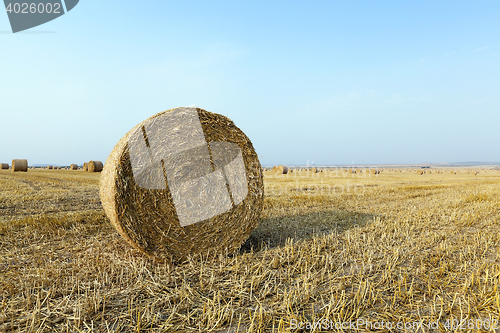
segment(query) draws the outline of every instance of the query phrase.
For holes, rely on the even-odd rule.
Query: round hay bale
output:
[[[314,173],[318,173],[319,171],[317,168],[313,167],[312,169],[311,167],[311,172]]]
[[[287,174],[288,172],[288,167],[286,166],[281,165],[273,167],[273,171],[278,174]]]
[[[88,164],[86,161],[83,165],[83,169],[84,171],[88,171]]]
[[[72,170],[78,170],[78,165],[76,164],[71,164],[69,169]]]
[[[49,166],[51,165],[47,166],[46,168],[51,170],[52,168],[53,170],[53,166]]]
[[[26,159],[15,159],[13,160],[12,161],[12,171],[15,172],[19,172],[19,171],[23,172],[27,172],[28,168],[28,163]]]
[[[177,108],[159,113],[137,125],[119,141],[107,159],[100,181],[100,197],[106,214],[114,226],[127,242],[149,256],[163,261],[186,259],[189,255],[227,253],[235,251],[249,236],[258,223],[263,205],[264,186],[260,163],[252,144],[246,135],[227,117],[197,108]]]
[[[100,161],[89,161],[87,166],[89,172],[101,172],[103,169],[103,163]]]
[[[7,163],[1,163],[0,165],[0,169],[9,169],[9,164]]]
[[[417,173],[419,175],[423,175],[424,173],[424,171],[420,170],[418,170]]]

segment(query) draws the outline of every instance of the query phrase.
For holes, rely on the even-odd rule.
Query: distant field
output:
[[[326,172],[314,174],[303,171],[281,176],[265,171],[265,207],[260,225],[237,253],[215,257],[192,258],[188,262],[168,264],[155,263],[127,245],[108,222],[102,209],[98,193],[99,174],[65,170],[30,170],[25,174],[0,169],[0,331],[103,331],[169,332],[174,331],[227,332],[296,332],[300,322],[322,322],[322,327],[305,331],[335,331],[330,325],[337,323],[338,331],[349,331],[342,323],[358,321],[360,331],[378,328],[374,324],[393,322],[395,332],[397,322],[408,324],[438,322],[444,332],[447,322],[472,331],[480,324],[493,323],[500,318],[500,187],[500,171],[480,170],[480,174],[467,173],[468,169],[453,169],[460,171],[417,175],[415,171],[393,172],[384,169],[379,175]],[[414,325],[406,331],[415,332]]]

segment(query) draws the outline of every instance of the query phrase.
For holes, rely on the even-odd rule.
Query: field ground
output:
[[[388,323],[407,323],[407,328],[391,330],[416,332],[413,322],[426,324],[438,322],[442,331],[456,331],[445,327],[447,322],[461,325],[460,332],[495,322],[500,316],[500,225],[500,172],[483,170],[477,175],[464,172],[417,175],[414,171],[392,172],[385,170],[378,175],[295,172],[290,175],[265,174],[266,199],[260,225],[237,253],[215,257],[193,258],[183,263],[167,264],[155,263],[127,245],[107,221],[98,196],[99,174],[60,170],[31,170],[22,174],[0,169],[0,331],[102,332],[129,331],[268,332],[297,331],[300,322],[322,322],[323,327],[305,331],[348,331],[348,326],[334,328],[334,323],[359,322],[358,331],[374,330]],[[421,331],[430,331],[425,325]]]

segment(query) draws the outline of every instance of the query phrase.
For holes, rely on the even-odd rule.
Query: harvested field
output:
[[[345,174],[338,172],[336,177],[326,169],[323,173],[297,172],[279,176],[270,171],[264,173],[266,193],[262,219],[243,247],[233,254],[213,257],[209,254],[169,265],[156,263],[128,245],[108,222],[100,203],[98,191],[99,173],[80,173],[65,169],[55,173],[42,168],[25,173],[15,173],[0,169],[0,331],[165,332],[177,331],[198,332],[275,332],[291,331],[290,322],[322,321],[343,322],[360,319],[373,322],[439,322],[443,326],[447,320],[498,319],[500,312],[500,293],[498,286],[500,275],[500,172],[465,173],[431,173],[421,176],[414,172],[397,172]]]

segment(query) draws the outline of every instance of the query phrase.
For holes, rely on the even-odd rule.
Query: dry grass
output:
[[[209,254],[172,265],[155,263],[127,245],[108,223],[100,204],[98,194],[99,173],[77,173],[63,170],[57,173],[37,169],[24,174],[0,171],[0,331],[161,332],[183,331],[204,332],[254,332],[290,331],[290,320],[313,321],[325,319],[336,322],[361,319],[376,321],[438,321],[500,318],[500,292],[498,288],[500,276],[500,193],[498,172],[430,174],[423,178],[414,172],[371,174],[350,174],[326,170],[322,173],[300,172],[278,176],[271,171],[265,173],[266,196],[263,217],[259,226],[238,253],[213,258]]]

